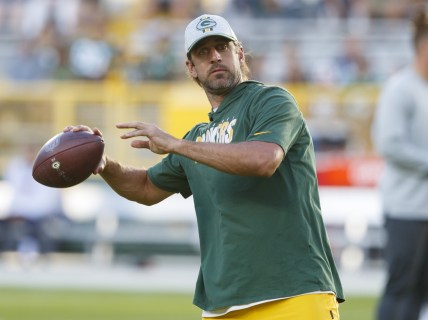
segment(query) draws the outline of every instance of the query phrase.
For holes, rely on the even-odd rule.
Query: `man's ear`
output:
[[[238,52],[239,57],[239,61],[242,63],[243,62],[245,62],[245,55],[244,51],[242,47],[241,46]]]
[[[186,61],[186,65],[188,72],[189,75],[194,78],[197,78],[197,73],[195,67],[195,66],[191,60],[187,59]]]

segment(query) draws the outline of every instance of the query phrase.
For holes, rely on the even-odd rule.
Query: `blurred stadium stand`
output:
[[[0,177],[7,163],[23,144],[30,142],[41,145],[66,125],[82,123],[100,128],[105,138],[107,152],[115,158],[132,165],[149,166],[159,160],[159,156],[130,148],[128,143],[121,140],[114,124],[121,121],[138,120],[155,123],[180,138],[193,124],[207,120],[208,104],[202,90],[187,78],[184,71],[183,30],[189,19],[203,12],[219,13],[228,18],[247,50],[254,79],[282,85],[290,90],[296,97],[313,133],[317,156],[322,205],[333,248],[339,262],[351,261],[349,268],[381,264],[383,240],[382,223],[379,201],[376,194],[376,183],[382,164],[373,151],[369,132],[374,107],[380,87],[386,77],[409,61],[411,54],[408,15],[420,1],[298,1],[259,1],[103,0],[70,0],[64,1],[18,0],[0,2]],[[113,195],[96,176],[81,185],[65,191],[65,210],[70,219],[57,234],[57,240],[63,243],[63,250],[87,252],[115,259],[119,253],[130,253],[126,257],[148,254],[155,251],[184,254],[197,254],[197,235],[191,200],[173,199],[155,209],[142,207]],[[0,216],[7,216],[8,187],[4,182],[0,184]]]

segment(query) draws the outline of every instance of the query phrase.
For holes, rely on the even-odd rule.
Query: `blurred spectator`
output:
[[[131,43],[130,54],[134,57],[138,56],[142,61],[147,54],[148,56],[151,49],[157,42],[161,38],[171,34],[174,32],[173,23],[171,16],[171,5],[170,1],[152,1],[148,6],[144,7],[138,26],[135,31],[131,35]]]
[[[223,16],[228,17],[242,17],[240,18],[256,17],[258,13],[260,13],[262,8],[259,0],[230,0],[224,9]]]
[[[56,52],[51,48],[41,48],[33,41],[28,42],[24,42],[9,63],[6,68],[7,77],[14,81],[38,81],[48,79],[51,75],[56,67],[58,58]]]
[[[35,38],[27,39],[23,39],[16,53],[9,62],[6,67],[6,74],[11,80],[18,81],[33,81],[50,79],[55,72],[60,62],[60,51],[63,44],[62,44],[53,24],[49,22]]]
[[[370,16],[370,0],[349,0],[349,9],[348,18],[353,18],[360,19],[369,20]]]
[[[344,46],[342,53],[335,58],[333,66],[334,68],[335,74],[334,78],[336,83],[342,85],[346,85],[359,82],[365,82],[373,80],[372,77],[371,70],[368,58],[365,55],[362,48],[362,43],[360,39],[354,36],[350,36],[345,39],[343,44]]]
[[[69,55],[68,59],[70,65],[70,69],[76,78],[88,80],[101,80],[106,78],[112,69],[117,51],[114,45],[110,42],[107,31],[108,17],[100,0],[81,0],[77,17],[78,27],[73,39],[70,44]]]
[[[350,1],[346,0],[321,0],[320,3],[317,15],[318,17],[330,19],[346,19],[348,16],[350,8]]]
[[[199,0],[162,0],[160,1],[170,2],[171,12],[171,18],[174,19],[178,19],[185,20],[198,14],[201,12],[201,1]]]
[[[13,1],[9,0],[0,0],[0,34],[14,34],[19,33],[20,26],[19,25],[19,21],[21,21],[21,9],[23,0],[17,0]]]
[[[21,23],[22,35],[26,38],[36,38],[45,28],[49,24],[53,24],[56,31],[63,37],[67,38],[76,32],[78,7],[79,9],[80,0],[69,0],[65,1],[61,0],[27,0],[22,2],[22,16]]]
[[[184,67],[181,63],[181,59],[177,61],[176,57],[185,55],[182,45],[175,47],[174,42],[178,30],[181,30],[181,21],[199,13],[200,5],[199,1],[169,0],[152,1],[142,9],[141,17],[139,25],[131,35],[131,45],[128,54],[125,69],[127,79],[133,82],[143,80],[171,80],[183,77],[183,73]]]
[[[298,44],[294,42],[283,42],[278,50],[269,50],[264,57],[262,64],[261,76],[260,79],[266,83],[301,83],[306,82],[307,78],[300,61]]]
[[[361,47],[361,40],[358,38],[351,35],[344,40],[342,51],[336,56],[331,59],[325,60],[320,62],[312,75],[312,80],[315,82],[342,85],[347,85],[360,82],[366,82],[373,81],[374,79],[369,61]]]
[[[428,110],[427,106],[428,88],[428,14],[423,7],[414,18],[412,26],[412,34],[415,56],[409,66],[396,73],[386,84],[381,94],[375,116],[373,128],[373,138],[378,151],[385,161],[385,168],[380,186],[383,204],[387,242],[385,249],[385,256],[388,268],[386,286],[379,304],[377,320],[418,320],[423,306],[428,296],[428,128]]]
[[[303,1],[299,0],[288,0],[286,1],[278,1],[281,5],[281,16],[285,18],[315,18],[317,13],[317,8],[322,0]]]
[[[131,63],[127,66],[127,76],[129,81],[134,82],[144,80],[152,80],[156,81],[163,80],[173,80],[182,75],[182,70],[177,70],[178,63],[173,51],[170,39],[166,36],[161,38],[150,48],[151,50],[141,60],[137,60],[135,64]]]
[[[289,83],[303,83],[307,81],[307,77],[303,69],[298,50],[296,44],[290,43],[284,47],[283,51],[286,63],[286,66],[284,71],[284,75],[282,81]]]
[[[69,53],[69,58],[70,68],[72,72],[77,79],[94,80],[102,80],[106,78],[112,65],[114,56],[114,50],[109,43],[102,39],[93,39],[82,37],[83,38],[78,38],[72,41]]]
[[[283,13],[283,4],[276,0],[260,0],[258,5],[259,9],[255,11],[255,17],[260,18],[271,18],[278,17],[278,18],[282,17]],[[299,5],[296,9],[294,5],[301,1],[299,1],[291,0],[286,2],[289,6],[291,10],[298,10],[300,6]]]
[[[74,76],[70,68],[69,56],[69,52],[70,48],[68,42],[67,43],[63,43],[56,48],[57,52],[57,64],[55,69],[52,73],[51,78],[53,80],[69,80],[73,78]]]
[[[32,165],[38,149],[35,145],[28,145],[25,149],[23,154],[12,159],[4,174],[5,180],[11,187],[13,191],[12,199],[9,210],[9,213],[4,222],[6,231],[4,236],[3,251],[14,251],[18,252],[24,266],[30,266],[38,258],[40,254],[44,255],[52,252],[55,248],[55,244],[51,236],[57,231],[55,228],[57,220],[63,217],[61,193],[59,189],[49,188],[37,183],[32,177]]]

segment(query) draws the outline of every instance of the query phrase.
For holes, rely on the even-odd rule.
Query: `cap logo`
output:
[[[213,29],[217,24],[218,23],[211,18],[209,17],[200,20],[196,26],[196,29],[200,30],[205,33],[205,32],[209,31],[213,31]]]

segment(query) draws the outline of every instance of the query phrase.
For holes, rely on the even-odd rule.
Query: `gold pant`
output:
[[[335,295],[327,293],[320,293],[318,294],[307,294],[285,299],[278,300],[261,304],[240,310],[232,311],[220,317],[208,318],[203,318],[203,320],[339,320],[338,304]]]

